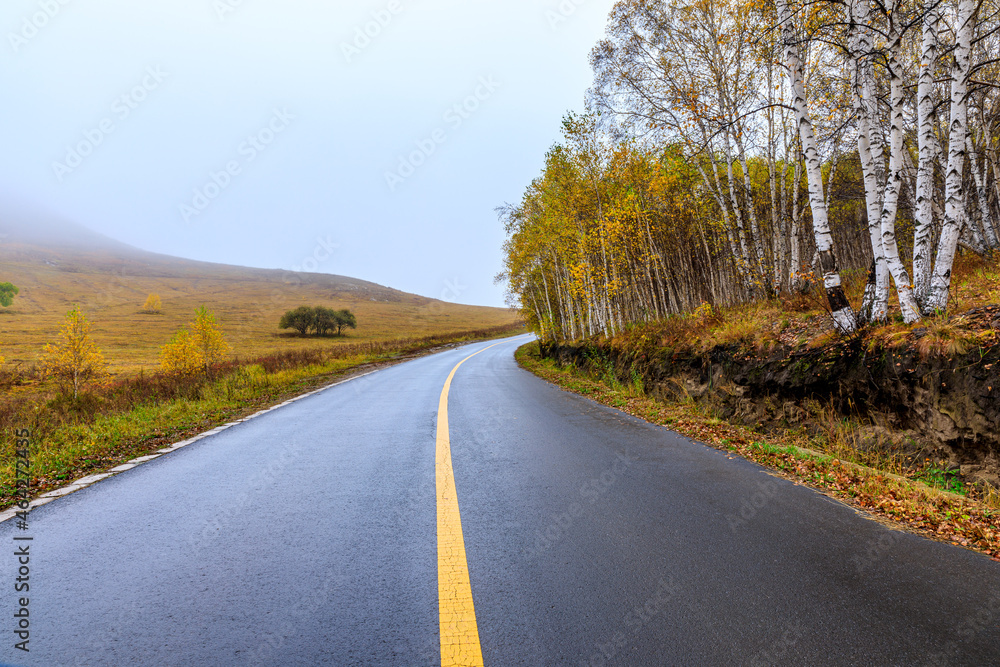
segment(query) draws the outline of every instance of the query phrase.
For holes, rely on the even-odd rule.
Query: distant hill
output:
[[[190,260],[144,251],[97,233],[75,223],[6,206],[0,200],[0,282],[12,281],[21,291],[10,309],[0,308],[0,352],[11,364],[34,364],[43,344],[52,340],[66,311],[79,304],[93,323],[95,337],[116,370],[156,367],[160,348],[178,328],[186,324],[199,304],[215,311],[238,356],[251,356],[305,346],[340,344],[337,340],[291,338],[276,328],[283,311],[302,305],[325,305],[353,310],[359,319],[358,331],[351,331],[351,342],[429,335],[498,326],[517,319],[506,309],[450,304],[349,277],[326,274],[243,267]],[[157,292],[164,302],[162,315],[147,315],[139,312],[148,294]]]
[[[308,284],[329,290],[331,294],[366,296],[383,301],[420,300],[428,303],[432,300],[361,280],[337,275],[244,267],[185,259],[141,250],[93,231],[79,224],[35,213],[0,208],[0,272],[4,263],[45,265],[67,273],[91,273],[95,270],[137,277],[186,278],[262,281],[266,282]]]

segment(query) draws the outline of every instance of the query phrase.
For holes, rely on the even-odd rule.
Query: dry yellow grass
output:
[[[159,367],[159,350],[176,330],[191,320],[200,304],[215,312],[236,357],[249,357],[308,347],[334,346],[346,343],[422,336],[505,325],[519,319],[511,310],[450,304],[339,276],[241,268],[180,260],[131,250],[124,253],[119,249],[72,251],[6,243],[0,250],[0,279],[15,283],[21,291],[11,308],[0,308],[0,345],[8,366],[30,367],[38,361],[43,345],[53,339],[66,313],[78,303],[92,323],[92,337],[110,362],[110,370],[117,374],[152,370]],[[359,327],[346,338],[321,339],[292,337],[276,327],[283,312],[301,305],[318,305],[350,309],[357,315]],[[141,312],[150,292],[162,296],[162,312],[156,315]]]
[[[696,311],[630,327],[612,337],[613,343],[624,348],[654,353],[659,348],[668,348],[673,352],[703,353],[719,345],[735,345],[757,353],[766,353],[779,344],[795,349],[822,349],[840,338],[833,329],[823,290],[816,284],[806,293],[784,294],[779,299],[722,307],[710,307],[706,304]],[[866,340],[872,345],[893,347],[911,344],[916,329],[927,330],[916,346],[923,355],[956,355],[978,345],[993,344],[1000,335],[993,331],[983,331],[983,322],[975,323],[966,314],[969,310],[1000,304],[1000,262],[996,259],[982,259],[972,256],[963,255],[956,258],[948,313],[922,319],[913,324],[903,324],[895,291],[890,298],[889,322],[865,330]],[[845,272],[845,287],[855,309],[860,306],[865,285],[865,272]]]

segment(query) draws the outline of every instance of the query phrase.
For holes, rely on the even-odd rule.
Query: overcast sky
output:
[[[501,267],[502,229],[493,208],[516,200],[541,167],[545,150],[559,138],[560,118],[569,109],[579,109],[591,78],[586,56],[603,31],[613,0],[375,0],[4,0],[0,14],[5,39],[0,47],[0,85],[4,91],[2,191],[140,248],[196,259],[271,268],[304,268],[356,277],[432,297],[484,305],[503,305],[502,289],[491,282]]]

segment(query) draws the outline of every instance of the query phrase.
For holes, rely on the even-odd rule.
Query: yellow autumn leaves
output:
[[[74,399],[78,397],[80,389],[86,385],[100,381],[107,376],[107,363],[102,353],[93,342],[90,337],[91,326],[83,312],[77,306],[67,314],[56,343],[46,344],[43,349],[42,368],[45,376],[55,378],[64,393],[72,393]]]
[[[210,372],[212,366],[221,360],[230,348],[219,328],[214,315],[203,306],[196,311],[195,319],[189,325],[189,329],[179,329],[169,342],[161,348],[161,365],[164,371],[172,374],[191,375]]]
[[[148,295],[141,312],[148,314],[159,314],[162,309],[162,300],[158,293],[152,293]]]
[[[109,377],[107,360],[91,338],[91,324],[79,307],[74,307],[66,316],[56,341],[44,346],[41,361],[41,369],[44,376],[55,380],[62,392],[76,399],[86,386],[97,384]],[[161,368],[169,374],[186,375],[209,374],[213,366],[222,360],[231,348],[224,338],[214,314],[203,306],[196,311],[194,319],[187,328],[179,330],[168,343],[161,348]],[[152,304],[147,300],[147,312]],[[5,360],[0,355],[0,365]]]
[[[678,290],[699,291],[683,283],[683,272],[698,261],[703,268],[719,255],[720,233],[713,233],[700,209],[705,203],[699,193],[697,170],[676,146],[651,150],[629,142],[614,144],[601,139],[593,117],[570,116],[565,119],[565,141],[548,152],[543,170],[526,191],[520,204],[502,209],[508,239],[505,244],[504,272],[497,277],[508,283],[510,301],[519,307],[528,324],[544,338],[580,338],[598,332],[613,332],[640,318],[664,316],[688,295],[677,296]],[[702,255],[715,253],[702,263]]]

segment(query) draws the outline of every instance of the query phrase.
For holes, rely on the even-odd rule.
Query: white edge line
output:
[[[384,369],[380,368],[326,385],[310,392],[297,396],[282,403],[259,411],[251,415],[219,426],[159,450],[155,453],[138,457],[104,472],[89,475],[57,489],[48,492],[31,500],[27,510],[20,510],[16,505],[0,513],[0,524],[14,518],[19,511],[29,511],[59,498],[88,487],[110,477],[134,468],[144,463],[154,460],[167,453],[172,452],[201,440],[217,434],[239,424],[252,420],[306,398],[343,384],[366,377]]]

